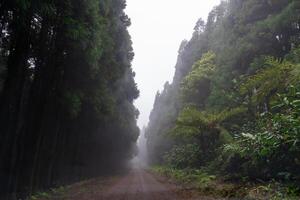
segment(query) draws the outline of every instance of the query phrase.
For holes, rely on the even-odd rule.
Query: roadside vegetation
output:
[[[265,182],[261,181],[254,182],[250,182],[245,179],[245,180],[238,182],[232,181],[220,175],[212,175],[213,173],[206,169],[178,169],[169,167],[155,166],[150,169],[154,173],[168,178],[168,181],[181,185],[183,189],[198,194],[198,196],[206,196],[216,198],[236,199],[259,200],[295,200],[299,199],[299,188],[294,184],[285,184],[274,181]]]
[[[234,185],[233,196],[240,194],[246,197],[257,194],[253,199],[299,199],[300,191],[300,53],[300,2],[291,0],[268,1],[246,0],[228,0],[213,9],[209,15],[206,23],[201,19],[197,22],[192,39],[183,42],[180,48],[173,84],[166,83],[163,91],[157,94],[149,125],[146,131],[151,165],[163,166],[155,169],[158,173],[165,175],[183,183],[194,183],[199,190],[211,191],[215,194],[223,193],[226,189],[218,191],[217,184]],[[225,192],[225,196],[231,196],[231,192]]]

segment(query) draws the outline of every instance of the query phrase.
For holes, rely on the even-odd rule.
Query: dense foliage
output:
[[[214,167],[214,171],[234,177],[246,177],[253,180],[261,179],[266,180],[274,179],[281,180],[300,180],[300,146],[299,123],[300,59],[300,2],[296,0],[229,0],[223,1],[210,12],[206,24],[201,19],[197,22],[193,36],[190,41],[185,41],[181,44],[173,84],[166,84],[164,90],[157,95],[147,130],[148,148],[151,161],[156,164],[165,164],[177,169],[209,167]]]
[[[130,37],[127,31],[130,21],[123,11],[126,5],[125,0],[63,0],[5,0],[0,2],[0,122],[0,199],[17,199],[21,196],[37,190],[59,185],[98,175],[109,171],[116,167],[120,167],[124,161],[132,156],[135,149],[135,142],[139,133],[136,123],[138,113],[132,102],[140,95],[133,79],[135,75],[131,68],[131,62],[133,55]]]

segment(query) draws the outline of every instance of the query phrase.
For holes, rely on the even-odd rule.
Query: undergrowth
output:
[[[242,182],[235,182],[225,181],[223,177],[216,176],[210,173],[204,169],[178,169],[165,166],[154,166],[150,169],[155,173],[161,175],[170,179],[180,184],[185,188],[195,190],[199,192],[203,195],[206,195],[231,199],[259,200],[300,200],[300,195],[299,197],[300,192],[299,188],[294,184],[287,184],[281,183],[274,181],[257,183],[241,181]]]
[[[66,191],[67,187],[64,187],[62,186],[58,188],[53,188],[48,191],[38,192],[32,195],[27,199],[30,200],[41,200],[39,199],[48,200],[53,199],[58,196],[62,196]]]

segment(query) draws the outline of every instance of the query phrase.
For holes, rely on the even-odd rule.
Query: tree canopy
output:
[[[229,0],[222,2],[211,11],[205,23],[200,18],[196,24],[193,35],[190,41],[185,41],[181,44],[173,82],[157,95],[147,128],[148,148],[152,163],[169,165],[176,168],[198,168],[215,166],[214,170],[227,175],[238,175],[252,179],[283,179],[282,174],[288,174],[290,179],[299,180],[299,118],[298,114],[299,94],[299,76],[300,8],[299,0]]]
[[[125,0],[89,0],[85,1],[73,0],[62,1],[58,0],[44,0],[40,1],[26,0],[5,0],[0,2],[0,121],[0,139],[1,143],[0,154],[0,199],[4,195],[9,199],[19,198],[34,191],[46,188],[53,187],[109,172],[122,165],[128,159],[134,155],[136,140],[140,132],[136,124],[138,113],[132,102],[140,95],[134,79],[135,74],[130,66],[134,55],[131,41],[127,28],[130,24],[130,20],[124,12],[126,4]]]

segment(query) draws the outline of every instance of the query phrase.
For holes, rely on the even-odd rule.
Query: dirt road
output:
[[[172,185],[165,183],[164,184],[156,180],[152,174],[150,174],[144,170],[140,169],[133,169],[129,174],[123,177],[113,185],[109,189],[108,191],[104,193],[103,199],[120,200],[156,200],[154,199],[161,200],[173,200],[177,199],[176,195],[176,191],[178,188],[174,185]]]
[[[214,198],[202,197],[197,197],[190,191],[185,190],[179,186],[160,180],[152,174],[140,168],[134,168],[127,174],[110,178],[104,179],[103,178],[91,180],[75,184],[69,187],[59,194],[53,195],[49,198],[36,198],[42,200],[46,199],[55,200],[199,200],[211,200]]]

